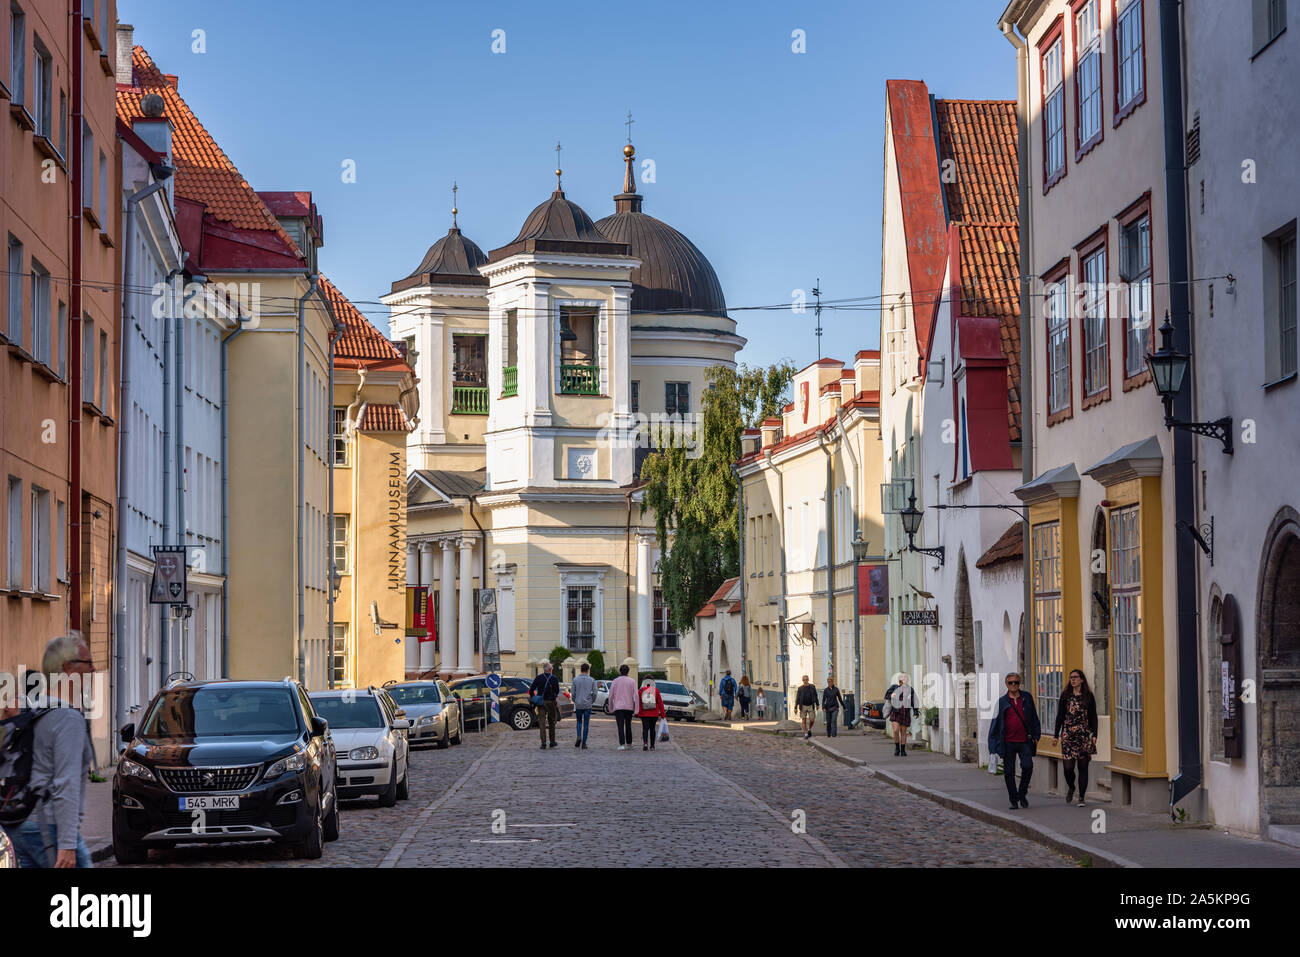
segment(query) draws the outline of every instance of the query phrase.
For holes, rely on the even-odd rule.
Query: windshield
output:
[[[657,687],[661,694],[675,695],[680,696],[690,696],[684,685],[677,683],[673,683],[660,681],[656,683]]]
[[[299,728],[291,691],[278,688],[234,688],[221,686],[172,690],[161,695],[143,724],[141,735],[145,737],[165,738],[174,737],[260,735],[297,735]]]
[[[312,704],[318,715],[326,719],[332,730],[365,729],[384,728],[385,724],[376,699],[368,695],[354,697],[350,700],[340,696],[311,696]]]
[[[442,702],[437,685],[424,685],[392,686],[387,689],[396,703],[401,706],[412,705],[435,704]]]

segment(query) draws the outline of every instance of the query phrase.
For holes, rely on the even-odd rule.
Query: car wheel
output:
[[[410,796],[410,783],[409,779],[410,773],[409,758],[401,782],[397,785],[396,797],[400,800],[408,800]]]
[[[339,813],[337,787],[331,790],[331,808],[329,814],[323,819],[323,837],[326,842],[332,842],[339,839]]]
[[[148,848],[143,844],[124,840],[114,835],[113,842],[113,852],[118,863],[124,866],[143,864],[148,861]]]
[[[685,719],[689,722],[695,722],[696,718],[692,716]]]
[[[441,739],[437,742],[436,747],[439,749],[449,748],[450,740],[449,720],[444,720],[444,724],[443,733]]]
[[[511,724],[516,730],[525,731],[531,728],[534,722],[534,717],[531,709],[526,707],[521,707],[512,712],[510,718]]]
[[[398,795],[397,767],[396,758],[394,758],[392,769],[389,782],[385,788],[379,795],[379,805],[382,807],[391,807],[395,806]]]
[[[456,736],[452,740],[453,744],[458,745],[462,743],[464,732],[464,727],[463,714],[458,714],[458,728]]]
[[[307,834],[302,841],[298,842],[293,848],[295,857],[301,859],[315,860],[321,858],[323,853],[324,833],[324,822],[319,804],[315,810],[314,820]]]

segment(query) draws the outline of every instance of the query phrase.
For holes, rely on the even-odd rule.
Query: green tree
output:
[[[563,662],[572,656],[572,652],[563,645],[556,645],[547,656],[554,666],[557,674],[560,672]]]
[[[655,437],[657,449],[646,458],[640,475],[646,487],[641,511],[654,510],[658,538],[665,548],[658,567],[660,583],[673,627],[681,634],[694,626],[696,612],[728,577],[738,574],[739,554],[737,484],[731,467],[741,454],[741,432],[778,413],[787,400],[787,390],[796,369],[787,361],[768,367],[712,367],[706,370],[706,387],[702,396],[699,425],[690,448],[684,436],[668,432]]]
[[[606,670],[603,654],[600,650],[596,649],[587,652],[587,661],[590,667],[591,676],[594,678],[604,678],[605,668]]]

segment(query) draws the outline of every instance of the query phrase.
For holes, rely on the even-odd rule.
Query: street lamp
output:
[[[900,519],[905,533],[908,537],[908,551],[928,555],[937,559],[940,565],[944,565],[944,546],[939,546],[932,548],[919,548],[914,545],[914,538],[920,528],[923,513],[915,507],[915,494],[910,496],[908,507],[900,511]]]
[[[1232,430],[1232,417],[1224,417],[1209,423],[1175,421],[1171,406],[1180,391],[1190,365],[1190,356],[1177,352],[1172,345],[1173,329],[1167,310],[1164,322],[1159,331],[1161,336],[1161,348],[1155,352],[1146,354],[1146,363],[1154,381],[1154,385],[1164,404],[1166,429],[1181,429],[1220,440],[1225,454],[1233,455]]]
[[[854,703],[853,710],[857,711],[862,691],[861,668],[861,616],[860,593],[860,564],[869,557],[868,542],[862,538],[860,528],[855,533],[852,545],[854,560],[853,578],[854,644]],[[859,714],[849,714],[848,719],[848,727],[855,727],[859,718]]]

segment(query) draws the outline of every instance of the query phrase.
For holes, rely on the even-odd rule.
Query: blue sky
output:
[[[321,268],[383,329],[388,311],[372,303],[418,264],[428,246],[448,230],[452,180],[459,183],[460,228],[486,251],[511,241],[530,210],[554,189],[555,143],[561,141],[565,193],[596,219],[613,212],[612,195],[621,190],[625,114],[631,109],[638,159],[654,159],[656,182],[640,184],[646,211],[680,229],[711,259],[747,344],[740,361],[765,364],[787,357],[801,367],[818,357],[812,314],[735,308],[789,302],[793,289],[811,290],[819,276],[825,299],[870,296],[879,293],[884,82],[890,78],[923,79],[939,98],[1015,98],[1015,53],[996,28],[1003,2],[927,0],[796,3],[578,2],[466,4],[434,2],[119,0],[119,13],[164,72],[178,74],[180,92],[255,189],[311,189],[326,223]],[[878,318],[873,311],[823,311],[823,354],[849,361],[858,349],[878,347]],[[356,183],[342,182],[343,161],[356,161]],[[505,30],[505,53],[492,53],[493,30]],[[791,52],[796,28],[806,35],[806,53]],[[202,30],[206,52],[194,53],[194,30]]]

